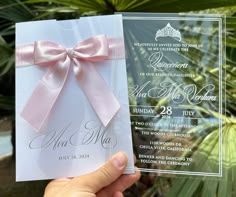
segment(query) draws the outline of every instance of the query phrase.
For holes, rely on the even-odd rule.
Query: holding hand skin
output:
[[[122,192],[128,188],[140,178],[140,173],[135,171],[135,174],[123,175],[122,174],[127,166],[128,160],[127,156],[122,152],[116,154],[104,164],[104,165],[94,172],[84,175],[80,176],[70,179],[59,179],[51,181],[46,187],[44,197],[97,197],[123,197]]]

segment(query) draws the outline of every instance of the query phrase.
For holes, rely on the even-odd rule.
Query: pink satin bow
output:
[[[34,44],[20,45],[16,47],[16,65],[19,66],[31,65],[46,66],[49,68],[34,90],[31,96],[27,102],[21,114],[21,115],[35,130],[39,131],[43,125],[55,103],[65,83],[69,73],[70,65],[73,65],[74,74],[79,83],[80,87],[81,87],[104,126],[107,126],[111,120],[119,110],[120,106],[117,100],[102,77],[94,67],[92,62],[103,61],[110,58],[119,58],[124,55],[119,54],[117,57],[112,56],[112,50],[117,44],[111,39],[107,39],[104,35],[100,35],[88,39],[82,42],[73,48],[65,48],[59,44],[48,41],[36,41]]]

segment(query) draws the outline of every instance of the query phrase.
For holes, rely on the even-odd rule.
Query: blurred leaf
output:
[[[0,1],[0,18],[2,18],[6,20],[6,21],[19,22],[20,22],[32,19],[33,15],[32,11],[22,2],[18,0],[3,0],[5,1]]]
[[[236,39],[234,37],[228,36],[227,37],[226,45],[229,47],[236,48]]]
[[[79,0],[81,1],[73,0],[68,1],[66,0],[53,0],[49,2],[52,3],[66,6],[67,7],[75,8],[79,8],[81,14],[82,13],[93,11],[96,11],[97,13],[101,13],[106,11],[107,10],[107,6],[105,2],[106,1],[100,0],[95,0],[91,1],[85,0]],[[46,0],[28,0],[27,3],[31,3],[29,4],[36,3],[48,3],[48,1]]]
[[[97,13],[103,13],[126,12],[168,12],[166,13],[175,12],[173,13],[180,12],[184,12],[189,11],[206,9],[213,8],[224,7],[236,5],[235,0],[211,0],[205,1],[207,0],[202,0],[194,1],[190,4],[188,0],[164,0],[160,1],[152,0],[129,0],[131,1],[123,0],[95,0],[91,1],[85,0],[79,0],[81,1],[73,0],[68,1],[66,0],[52,0],[51,3],[60,4],[62,5],[76,7],[80,9],[81,14],[88,12],[94,11]],[[43,0],[27,0],[28,3],[44,3],[49,1]]]
[[[139,11],[146,12],[165,12],[169,13],[172,12],[174,13],[179,12],[183,12],[196,10],[200,10],[212,8],[231,6],[236,5],[236,1],[234,0],[205,0],[191,1],[191,3],[187,0],[166,0],[162,1],[150,0],[145,0],[141,1],[135,0],[130,1],[122,0],[109,0],[110,3],[111,1],[114,7],[115,7],[117,11],[126,11],[141,12]]]
[[[177,192],[181,197],[187,196],[185,197],[192,196],[199,189],[198,194],[202,194],[203,197],[220,196],[228,197],[234,196],[235,193],[233,184],[235,184],[235,180],[236,156],[235,152],[236,150],[236,144],[235,140],[236,134],[236,119],[232,119],[232,123],[231,121],[224,125],[222,132],[223,142],[222,147],[223,145],[223,152],[222,156],[223,164],[223,178],[199,177],[193,180],[191,177],[183,178],[176,178],[167,196],[173,196]],[[206,151],[203,145],[207,141],[203,141],[200,146],[204,149],[198,149],[200,154]],[[215,152],[219,152],[219,146],[210,148]],[[198,158],[192,158],[195,160]]]
[[[14,52],[11,47],[8,46],[4,39],[0,36],[0,58],[2,61],[0,63],[0,77],[5,74],[12,68],[13,68],[14,64]]]
[[[213,180],[204,180],[204,183],[201,194],[202,194],[202,197],[215,197],[215,191],[217,191],[218,183],[217,181]]]
[[[14,119],[15,107],[15,100],[14,96],[4,96],[0,95],[0,120],[2,116],[3,117],[12,117],[10,118]]]
[[[5,74],[11,69],[14,67],[15,57],[14,55],[10,57],[7,62],[3,62],[5,61],[1,62],[4,63],[2,65],[4,65],[2,70],[0,70],[0,76]],[[1,63],[0,66],[1,67]]]

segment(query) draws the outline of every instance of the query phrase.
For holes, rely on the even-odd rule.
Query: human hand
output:
[[[128,158],[125,154],[120,152],[116,154],[111,158],[101,167],[97,170],[91,173],[84,175],[72,178],[57,179],[50,182],[47,186],[45,190],[44,197],[103,197],[123,197],[122,192],[128,188],[140,178],[140,172],[137,171],[133,174],[128,174],[122,175],[126,167],[128,162]]]

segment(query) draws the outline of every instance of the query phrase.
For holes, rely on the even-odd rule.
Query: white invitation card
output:
[[[93,171],[105,163],[107,159],[117,152],[122,151],[128,155],[129,163],[125,173],[134,173],[134,168],[129,110],[126,71],[124,54],[122,20],[121,15],[108,16],[86,17],[75,20],[58,21],[54,20],[18,23],[16,25],[16,181],[50,179],[64,177],[73,177]]]

